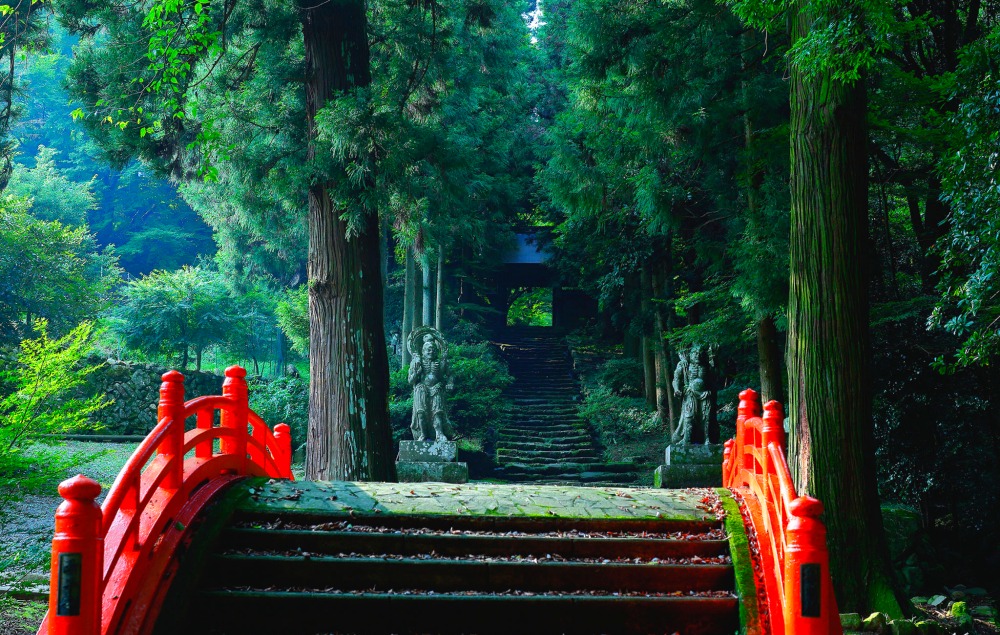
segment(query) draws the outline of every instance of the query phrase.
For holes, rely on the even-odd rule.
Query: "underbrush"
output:
[[[636,360],[621,357],[620,347],[605,347],[585,338],[571,338],[575,366],[582,381],[584,398],[578,411],[596,433],[607,460],[613,462],[630,461],[651,466],[661,462],[663,450],[668,440],[666,425],[659,420],[654,408],[650,407],[642,397],[643,387],[643,372],[641,363]],[[648,470],[651,484],[652,467]]]
[[[308,426],[308,400],[309,394],[308,379],[292,376],[286,376],[273,380],[267,380],[257,377],[248,377],[250,406],[265,422],[271,428],[280,423],[287,423],[291,427],[292,447],[297,448],[306,441]]]
[[[40,624],[48,607],[48,602],[40,600],[19,600],[4,596],[0,596],[0,632],[4,635],[34,635],[37,631]]]

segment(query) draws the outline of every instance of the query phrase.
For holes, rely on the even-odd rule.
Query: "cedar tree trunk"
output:
[[[377,213],[367,214],[358,233],[349,236],[341,210],[333,204],[328,187],[332,184],[318,179],[309,188],[309,246],[310,398],[306,477],[313,480],[395,480],[388,412],[388,364],[383,327],[383,296],[380,260],[380,226]],[[332,2],[305,3],[303,28],[307,70],[307,114],[311,139],[316,136],[316,113],[338,93],[370,82],[365,0],[340,0]],[[315,146],[310,144],[310,156],[315,155]]]
[[[414,304],[413,297],[415,281],[415,269],[411,246],[406,248],[405,265],[403,308],[402,331],[402,368],[407,369],[410,363],[410,355],[408,347],[408,342],[410,334],[414,327],[413,321],[414,309]]]
[[[757,342],[761,388],[761,394],[763,403],[774,400],[785,403],[782,376],[782,353],[780,345],[779,336],[773,315],[768,315],[757,321]]]
[[[791,222],[788,360],[791,431],[789,459],[800,493],[818,497],[825,505],[832,574],[840,611],[866,614],[877,610],[900,616],[885,545],[874,467],[871,350],[868,321],[867,147],[865,82],[847,83],[835,80],[826,69],[809,74],[793,62],[790,83],[791,119]],[[791,21],[793,42],[806,35],[817,20],[822,20],[809,0],[798,0]]]
[[[442,326],[443,296],[444,276],[444,249],[439,247],[438,261],[436,275],[435,308],[435,329],[441,332]]]
[[[422,289],[422,325],[427,326],[433,326],[433,321],[432,315],[433,309],[433,305],[431,275],[431,267],[429,255],[425,252],[421,257]]]

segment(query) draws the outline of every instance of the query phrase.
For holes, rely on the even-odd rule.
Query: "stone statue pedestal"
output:
[[[398,482],[431,482],[464,483],[468,482],[468,468],[466,463],[457,461],[457,446],[455,442],[445,440],[429,441],[420,441],[402,440],[400,444],[400,448],[396,463]]]
[[[724,446],[720,444],[699,445],[687,444],[678,444],[667,447],[665,453],[665,464],[658,467],[654,473],[654,488],[722,487],[722,463]]]

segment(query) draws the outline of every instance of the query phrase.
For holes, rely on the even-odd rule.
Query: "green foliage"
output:
[[[303,355],[308,355],[309,346],[308,288],[305,284],[286,292],[283,299],[277,303],[276,313],[278,324],[290,341],[294,350]]]
[[[827,73],[835,80],[847,82],[857,81],[863,74],[878,63],[880,55],[889,49],[893,41],[898,23],[894,11],[906,2],[871,0],[723,0],[746,24],[762,31],[783,32],[788,21],[801,19],[810,26],[808,34],[797,39],[788,51],[789,63],[797,66],[809,74]],[[796,17],[796,12],[802,12],[801,17]]]
[[[764,316],[781,315],[787,300],[788,206],[787,92],[765,39],[742,28],[736,18],[712,2],[693,0],[665,3],[589,0],[561,5],[559,15],[547,15],[540,42],[561,65],[549,74],[551,82],[566,92],[567,106],[556,116],[549,134],[551,157],[537,177],[556,225],[557,263],[567,278],[577,280],[600,301],[618,329],[650,334],[656,312],[664,325],[685,323],[698,333],[670,332],[671,341],[743,341],[750,326]],[[645,290],[644,276],[660,278]]]
[[[42,48],[47,44],[47,31],[39,17],[41,0],[20,0],[13,5],[7,4],[0,5],[0,193],[7,187],[12,170],[17,143],[11,136],[13,126],[22,113],[14,97],[21,88],[21,66],[25,60],[22,52]]]
[[[86,225],[88,213],[97,208],[97,201],[92,189],[92,182],[79,183],[68,178],[63,171],[57,168],[55,160],[59,153],[56,149],[39,146],[35,159],[35,167],[28,169],[20,167],[15,169],[8,187],[8,193],[30,200],[33,215],[42,220],[49,221],[57,221],[70,226]]]
[[[599,370],[596,377],[597,381],[618,396],[641,397],[644,389],[644,372],[642,362],[638,360],[626,358],[608,360]]]
[[[36,337],[21,342],[19,355],[12,366],[0,373],[0,465],[0,503],[6,497],[29,492],[68,466],[71,460],[34,448],[30,453],[25,451],[36,443],[52,443],[52,439],[44,436],[95,428],[91,416],[110,403],[102,394],[80,399],[72,396],[98,366],[86,366],[81,363],[93,340],[93,324],[84,322],[57,339],[50,338],[47,320],[39,319],[34,322]]]
[[[81,320],[93,318],[108,302],[110,289],[121,278],[116,256],[110,248],[98,253],[94,239],[85,225],[73,229],[57,221],[41,221],[30,214],[30,205],[26,200],[5,195],[0,200],[0,347],[15,344],[28,334],[35,318],[46,318],[54,333],[63,333]]]
[[[502,392],[513,380],[505,366],[488,343],[450,345],[449,350],[449,361],[454,381],[454,390],[449,392],[447,399],[450,420],[458,438],[482,438],[488,427],[494,424],[504,416],[508,401]],[[408,437],[412,411],[412,389],[407,380],[408,369],[399,369],[390,374],[390,417],[395,440]]]
[[[951,205],[950,229],[939,245],[942,261],[939,285],[940,299],[929,321],[930,325],[940,327],[959,338],[961,343],[953,356],[940,356],[935,362],[942,371],[973,365],[987,365],[994,360],[1000,343],[1000,303],[997,299],[1000,294],[1000,192],[996,186],[1000,168],[996,159],[997,129],[997,110],[1000,106],[1000,87],[996,63],[1000,50],[1000,25],[987,36],[969,47],[962,53],[956,90],[960,105],[950,119],[959,132],[961,145],[946,159],[940,171],[943,179],[943,199]]]
[[[195,262],[198,256],[215,253],[211,230],[179,196],[175,187],[155,174],[154,169],[114,152],[105,153],[69,114],[80,104],[71,99],[64,84],[77,38],[70,36],[53,21],[48,21],[47,35],[51,38],[49,51],[32,51],[20,72],[23,89],[16,101],[22,115],[13,130],[22,151],[44,147],[32,165],[26,153],[19,156],[10,188],[35,198],[35,215],[49,220],[58,219],[76,225],[71,219],[84,214],[99,246],[114,245],[122,267],[135,277],[157,269],[171,270]],[[51,166],[41,159],[50,155]],[[40,171],[40,163],[47,167]]]
[[[287,423],[291,428],[293,450],[305,442],[308,426],[308,383],[299,377],[284,376],[273,380],[265,380],[255,377],[249,379],[250,408],[259,414],[271,429],[279,423]]]
[[[112,332],[122,338],[127,346],[147,354],[162,355],[180,354],[182,369],[187,367],[190,351],[194,349],[200,369],[201,354],[207,347],[223,342],[238,316],[226,288],[216,272],[204,266],[186,266],[174,272],[156,271],[143,278],[129,282],[121,291],[121,303],[110,312],[109,325]]]
[[[548,288],[535,288],[522,291],[511,303],[507,315],[507,326],[552,326],[552,290]]]

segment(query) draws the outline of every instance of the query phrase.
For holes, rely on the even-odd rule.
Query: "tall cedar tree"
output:
[[[349,236],[347,224],[331,197],[327,182],[314,182],[309,189],[309,245],[310,401],[306,477],[315,480],[348,479],[375,480],[395,480],[391,434],[388,423],[388,364],[383,324],[383,299],[380,266],[380,228],[377,214],[367,213],[358,231]],[[366,8],[364,0],[348,0],[315,4],[303,10],[307,76],[307,114],[312,142],[316,138],[316,114],[339,92],[371,84]],[[316,150],[311,142],[310,159]]]
[[[791,442],[789,453],[800,493],[814,495],[824,503],[833,578],[841,611],[864,613],[877,610],[900,616],[902,606],[895,596],[882,526],[874,466],[871,353],[868,319],[867,145],[865,81],[839,78],[830,67],[805,67],[793,58],[790,77],[791,129],[791,274],[789,300],[788,357]],[[808,0],[797,0],[790,24],[793,46],[830,17]]]

